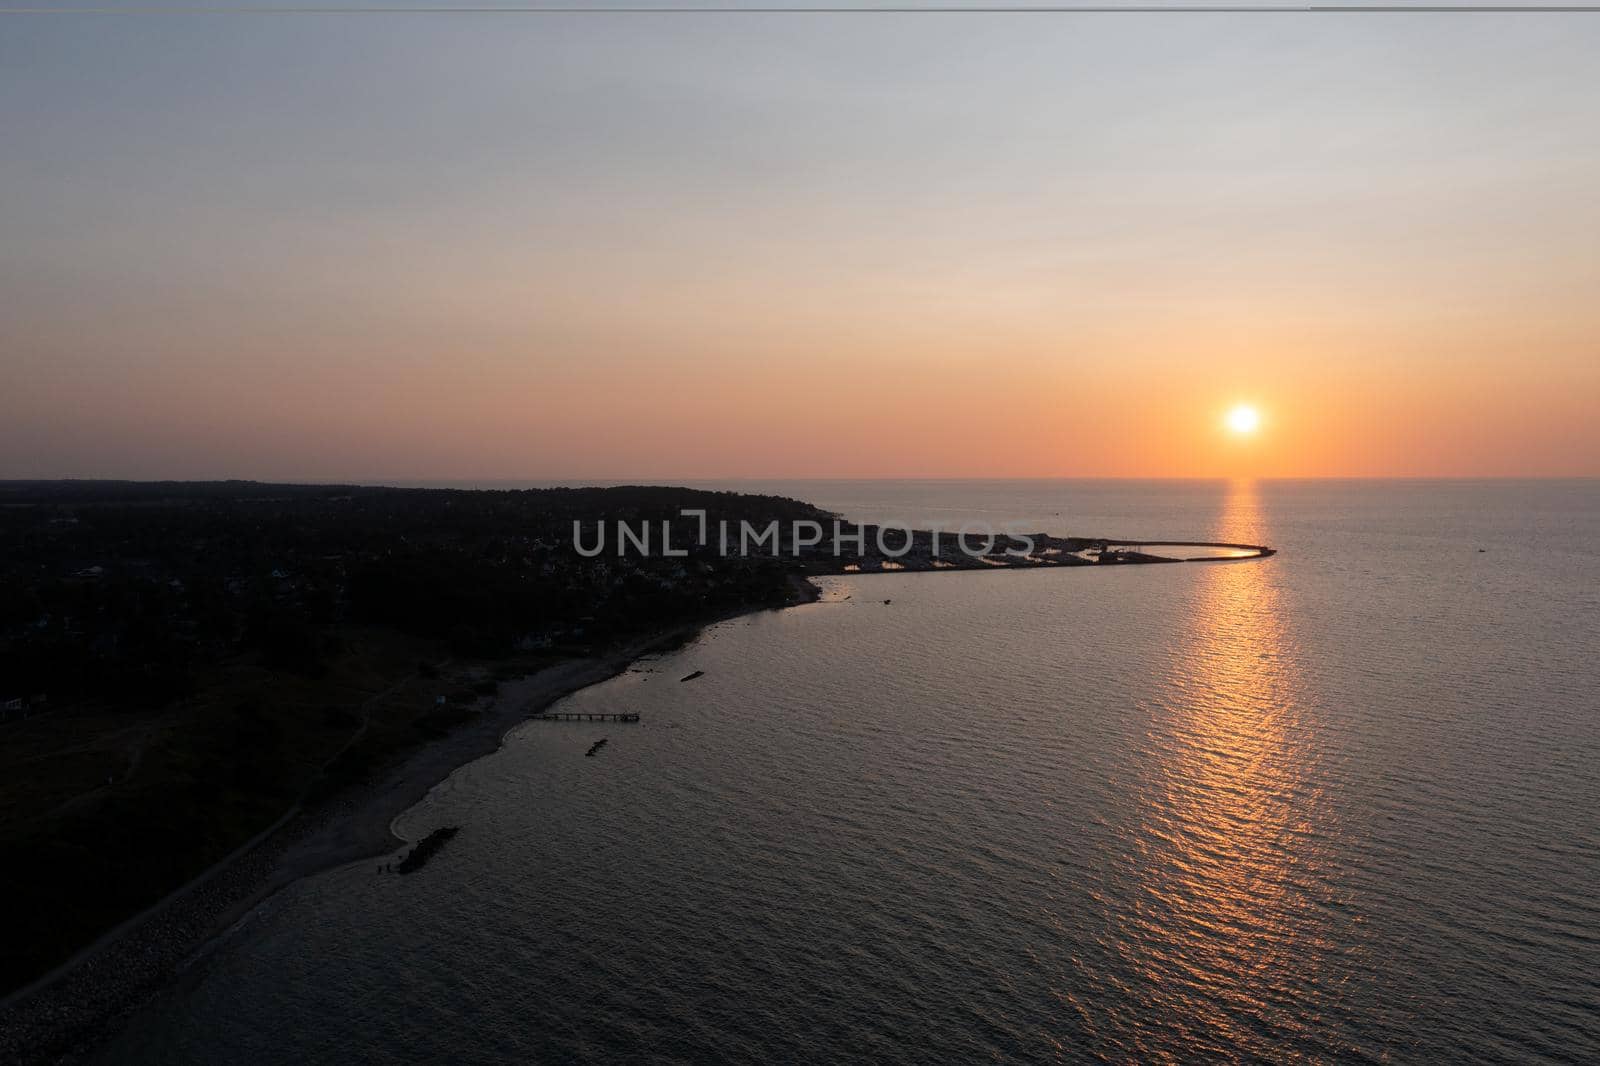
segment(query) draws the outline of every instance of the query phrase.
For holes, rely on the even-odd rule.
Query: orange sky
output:
[[[21,104],[7,115],[0,169],[0,477],[70,476],[450,479],[983,476],[1600,476],[1600,71],[1600,20],[1516,18],[1353,20],[1120,18],[1096,21],[805,19],[784,23],[646,19],[516,23],[188,20],[11,22],[0,46],[0,94]],[[1265,425],[1248,441],[1222,432],[1222,412],[1239,401],[1260,407]]]

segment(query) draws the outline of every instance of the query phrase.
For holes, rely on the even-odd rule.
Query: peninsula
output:
[[[66,1055],[166,981],[205,940],[285,883],[330,866],[395,850],[388,823],[457,766],[492,751],[505,731],[567,693],[615,674],[640,655],[681,642],[714,620],[814,599],[813,575],[1118,565],[1268,556],[1263,545],[1207,545],[1221,555],[1159,554],[1174,546],[1131,540],[1028,535],[1026,552],[1003,539],[976,553],[930,530],[915,530],[885,553],[872,526],[859,527],[861,551],[842,555],[780,537],[771,552],[731,556],[701,545],[677,556],[584,556],[573,548],[574,524],[618,521],[660,525],[690,507],[714,523],[833,524],[837,517],[794,498],[654,487],[474,491],[253,483],[0,482],[0,836],[8,949],[0,976],[0,1050],[9,1061]]]

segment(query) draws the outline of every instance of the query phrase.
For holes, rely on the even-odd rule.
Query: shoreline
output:
[[[594,654],[561,662],[502,685],[471,719],[409,751],[370,780],[311,806],[296,803],[268,827],[183,886],[107,932],[52,971],[0,1000],[0,1060],[19,1064],[84,1062],[117,1034],[130,1017],[157,996],[193,976],[195,969],[260,907],[295,882],[353,863],[384,857],[413,842],[394,832],[397,819],[460,769],[499,750],[507,735],[530,717],[572,693],[613,678],[644,656],[682,646],[713,626],[743,616],[816,602],[822,594],[814,579],[914,573],[1019,571],[1095,565],[1030,559],[987,565],[847,571],[831,567],[789,573],[790,601],[782,605],[740,607],[695,621],[679,622]],[[1132,554],[1100,562],[1147,563],[1255,560],[1276,554],[1270,547],[1165,540],[1158,544],[1254,549],[1252,556],[1178,559]],[[1157,542],[1124,540],[1109,543],[1130,547],[1157,546]]]
[[[731,610],[703,620],[679,623],[592,655],[563,662],[506,683],[471,720],[413,750],[370,780],[312,808],[294,805],[274,823],[194,879],[106,933],[57,968],[0,1001],[0,1060],[21,1064],[79,1062],[91,1057],[147,1002],[182,981],[261,906],[298,881],[360,861],[379,858],[411,843],[394,832],[398,819],[459,770],[499,750],[508,734],[532,716],[575,692],[618,676],[641,658],[688,643],[713,626],[743,616],[815,602],[821,589],[806,577],[792,575],[793,600],[779,607],[758,606]]]

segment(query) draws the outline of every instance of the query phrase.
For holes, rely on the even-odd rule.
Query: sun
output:
[[[1234,407],[1228,411],[1225,417],[1225,424],[1230,431],[1239,435],[1251,435],[1259,428],[1261,420],[1258,410],[1253,406],[1242,404]]]

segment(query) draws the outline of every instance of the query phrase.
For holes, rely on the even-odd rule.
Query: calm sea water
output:
[[[1261,541],[1283,551],[1265,562],[1027,572],[878,575],[828,580],[824,602],[722,624],[684,650],[570,698],[573,709],[639,710],[640,726],[525,724],[496,755],[464,768],[398,822],[412,839],[447,823],[464,829],[423,872],[398,878],[363,862],[299,884],[267,905],[176,990],[135,1020],[107,1058],[151,1062],[879,1062],[1271,1060],[1600,1061],[1600,483],[1436,483],[814,482],[768,486],[859,518],[1030,520],[1058,532]],[[596,759],[582,754],[602,734],[611,741]]]

